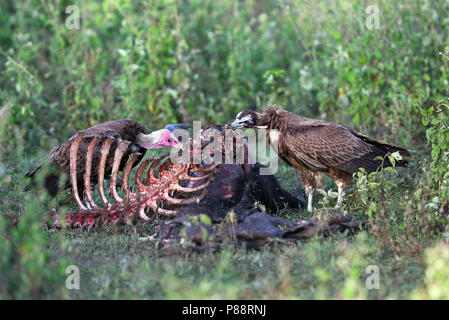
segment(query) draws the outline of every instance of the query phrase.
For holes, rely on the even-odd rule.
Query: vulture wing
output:
[[[372,138],[357,132],[351,130],[352,133],[359,138],[368,143],[384,149],[391,153],[394,152],[399,151],[402,156],[405,157],[410,157],[411,155],[408,150],[388,143],[384,141]]]
[[[119,137],[124,140],[127,140],[131,142],[135,142],[136,137],[140,132],[147,133],[147,130],[145,126],[135,121],[131,120],[114,120],[99,124],[95,126],[83,130],[84,137],[94,137],[103,138],[113,137],[117,138]]]
[[[386,153],[404,149],[399,148],[382,141],[371,139],[365,136],[356,134],[347,127],[321,121],[313,121],[302,125],[288,128],[281,133],[279,137],[279,150],[288,157],[293,157],[307,166],[318,171],[326,171],[332,167],[351,173],[357,172],[360,167],[364,168],[369,172],[375,171],[382,164],[382,160],[373,160],[379,156],[385,157]],[[384,163],[385,166],[391,165],[387,159],[388,163]],[[398,163],[404,165],[406,161],[403,163]]]

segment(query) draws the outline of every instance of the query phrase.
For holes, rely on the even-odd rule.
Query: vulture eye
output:
[[[174,141],[174,139],[170,137],[169,137],[167,141],[170,143]]]

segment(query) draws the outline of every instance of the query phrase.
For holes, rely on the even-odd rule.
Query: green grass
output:
[[[421,298],[448,298],[444,287],[449,275],[446,269],[449,247],[441,244],[442,235],[413,234],[413,243],[400,240],[408,235],[403,229],[391,239],[384,239],[372,230],[362,232],[354,236],[338,234],[328,238],[299,242],[295,245],[277,244],[259,251],[242,249],[227,245],[219,252],[207,252],[200,254],[186,252],[177,256],[161,257],[155,247],[156,240],[141,239],[153,235],[156,223],[150,224],[139,221],[136,225],[110,228],[101,227],[92,231],[70,230],[49,234],[40,231],[45,213],[45,208],[33,206],[37,202],[27,198],[27,206],[32,206],[23,228],[34,227],[24,232],[34,232],[48,258],[39,265],[48,272],[39,273],[40,288],[35,295],[22,295],[22,297],[83,299],[398,299]],[[80,290],[67,290],[65,286],[65,268],[72,264],[78,266],[80,271]],[[380,290],[368,290],[364,284],[368,276],[365,271],[369,265],[378,265],[380,272]],[[298,182],[291,169],[283,164],[276,176],[288,190],[293,191]],[[19,270],[4,270],[11,277],[4,290],[4,298],[11,289],[11,278],[19,279],[32,272],[26,264],[19,263]],[[280,215],[292,220],[311,217],[305,210],[283,210]],[[16,215],[13,204],[20,201],[10,185],[6,203],[10,205],[9,215]],[[345,209],[365,220],[370,220],[366,213],[358,213],[358,208],[352,209],[348,204]],[[405,169],[400,173],[405,180],[412,179],[414,169]],[[318,197],[315,203],[316,208],[324,207],[323,198]],[[444,293],[433,296],[432,286]],[[400,246],[400,250],[390,245],[392,239]],[[396,221],[391,220],[393,230],[400,224]],[[7,228],[6,235],[16,229]],[[331,199],[328,206],[334,205],[335,199]],[[438,270],[433,273],[428,272],[433,268]],[[408,192],[401,190],[402,197]],[[333,186],[328,182],[326,189]],[[10,297],[17,297],[14,291]],[[25,216],[20,215],[19,219],[23,220]],[[33,246],[38,245],[33,239]]]
[[[404,257],[397,259],[394,254],[380,251],[376,240],[367,234],[361,234],[354,238],[349,239],[339,236],[330,239],[316,240],[290,247],[283,247],[247,252],[242,249],[225,248],[219,253],[195,254],[177,257],[159,258],[153,247],[155,243],[138,241],[138,234],[116,235],[97,233],[69,235],[68,246],[65,250],[56,250],[55,257],[69,255],[81,271],[81,289],[70,292],[70,298],[96,299],[125,298],[150,299],[315,299],[334,298],[341,299],[368,298],[372,299],[391,298],[409,298],[413,292],[423,287],[423,276],[427,266],[421,256]],[[366,290],[365,280],[368,275],[364,273],[366,267],[374,264],[380,267],[381,273],[380,290]]]
[[[443,210],[449,189],[448,152],[449,145],[447,97],[449,61],[443,54],[449,52],[448,1],[335,1],[266,0],[230,1],[199,0],[179,1],[133,0],[75,1],[81,12],[81,29],[73,30],[66,27],[66,7],[74,1],[60,0],[0,1],[0,298],[164,298],[332,298],[392,298],[448,298],[449,276],[448,213]],[[368,222],[372,228],[355,236],[340,235],[257,251],[246,251],[226,246],[220,253],[189,254],[167,258],[158,257],[153,241],[139,241],[140,237],[154,234],[154,225],[142,224],[110,230],[44,232],[42,226],[46,211],[55,207],[62,213],[75,206],[64,196],[57,200],[48,199],[39,187],[25,192],[23,174],[40,163],[53,146],[64,141],[76,131],[107,120],[126,118],[138,120],[154,131],[169,122],[201,120],[203,126],[212,123],[229,123],[242,108],[262,110],[271,105],[278,105],[298,114],[340,123],[376,137],[409,148],[414,156],[411,168],[384,172],[374,176],[359,175],[349,190],[344,212]],[[293,192],[300,182],[293,169],[283,165],[276,174],[282,186]],[[81,290],[70,291],[65,288],[66,268],[71,263],[80,267]],[[365,268],[376,264],[380,271],[380,290],[367,290]],[[366,29],[367,5],[375,5],[381,10],[380,29]],[[312,217],[305,211],[283,210],[280,215],[292,220]],[[336,200],[317,197],[314,202],[315,208],[332,207]],[[335,185],[328,180],[324,189],[335,189]]]

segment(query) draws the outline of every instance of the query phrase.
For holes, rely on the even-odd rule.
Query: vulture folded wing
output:
[[[110,137],[115,138],[119,138],[120,136],[120,132],[116,130],[112,129],[99,130],[95,130],[98,128],[93,127],[83,131],[84,137],[84,139],[97,137],[97,138],[101,139],[102,138],[108,138]]]
[[[311,123],[286,129],[280,136],[279,145],[280,149],[288,150],[289,156],[293,156],[310,168],[320,171],[326,171],[333,167],[349,173],[357,172],[360,167],[365,168],[368,172],[375,171],[381,164],[381,160],[373,160],[378,156],[384,156],[386,152],[380,148],[370,145],[354,135],[350,130],[342,126],[317,121],[316,123]]]
[[[370,144],[386,150],[389,152],[393,153],[394,152],[399,151],[400,155],[404,157],[410,157],[411,155],[408,150],[386,142],[381,140],[372,138],[358,132],[352,131],[351,131],[354,135],[366,142]]]

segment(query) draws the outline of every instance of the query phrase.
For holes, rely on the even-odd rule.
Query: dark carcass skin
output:
[[[186,248],[194,252],[201,252],[207,249],[219,249],[223,243],[232,241],[238,246],[244,246],[249,249],[260,249],[268,245],[276,243],[294,243],[299,240],[306,240],[314,237],[327,236],[337,232],[346,232],[355,233],[366,228],[366,225],[353,216],[346,216],[338,213],[326,214],[321,217],[316,217],[306,220],[291,221],[263,213],[254,208],[246,211],[241,215],[237,215],[235,223],[224,221],[220,223],[214,222],[209,225],[201,223],[192,224],[191,216],[181,216],[161,226],[160,237],[157,246],[163,256],[182,253]],[[180,246],[180,238],[188,239],[187,246]],[[207,232],[204,238],[203,229]]]
[[[181,238],[187,239],[189,243],[188,248],[194,251],[201,251],[207,248],[219,248],[224,241],[229,240],[233,241],[248,248],[260,248],[271,242],[283,239],[291,242],[300,239],[305,239],[348,229],[355,232],[360,229],[360,222],[355,218],[334,213],[326,216],[322,219],[315,217],[311,219],[292,222],[280,217],[269,215],[260,211],[258,204],[262,205],[267,212],[274,213],[286,207],[296,209],[300,206],[304,207],[305,202],[301,191],[296,198],[281,188],[273,175],[258,175],[260,164],[239,166],[234,164],[221,166],[214,182],[208,187],[206,196],[198,203],[189,204],[181,210],[176,218],[160,225],[158,248],[163,256],[184,252],[185,248],[179,245]],[[206,215],[210,220],[211,224],[204,224],[199,215]]]
[[[305,202],[302,192],[298,189],[298,195],[295,197],[281,187],[276,179],[273,175],[259,175],[259,169],[264,166],[257,163],[252,165],[224,164],[219,167],[212,183],[208,186],[206,195],[202,200],[197,203],[193,203],[180,210],[179,215],[186,214],[195,213],[199,211],[207,211],[211,218],[215,221],[220,221],[225,218],[231,207],[237,214],[253,208],[258,204],[262,205],[270,213],[275,213],[282,209],[287,208],[298,209],[304,206]]]

